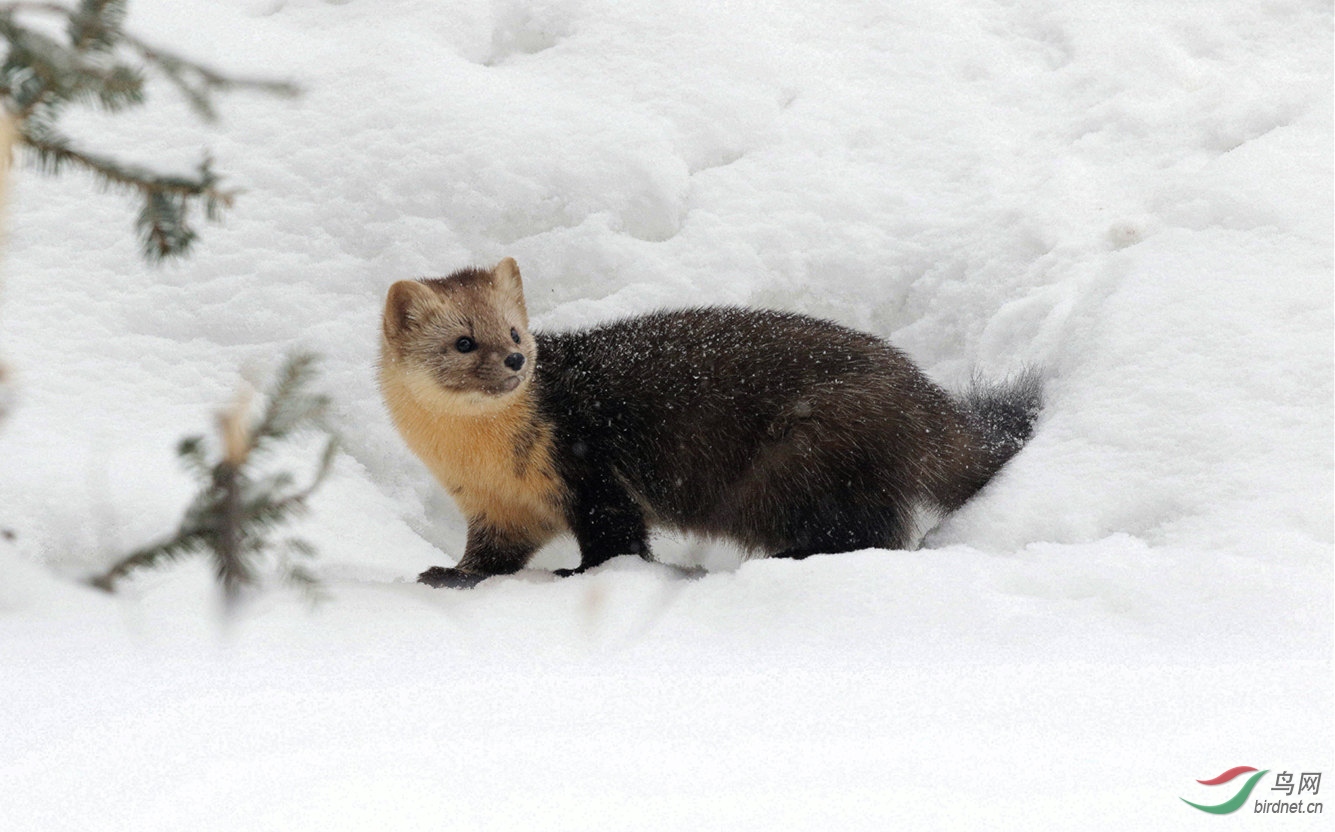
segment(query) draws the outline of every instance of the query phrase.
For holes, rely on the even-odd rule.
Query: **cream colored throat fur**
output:
[[[468,521],[502,532],[506,537],[540,545],[567,528],[563,510],[566,495],[553,467],[551,430],[538,418],[530,387],[508,397],[504,405],[481,413],[452,413],[415,395],[406,373],[387,361],[381,379],[384,396],[393,421],[412,452],[421,459],[456,501]]]

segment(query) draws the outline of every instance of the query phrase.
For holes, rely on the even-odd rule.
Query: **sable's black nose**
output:
[[[517,352],[509,355],[505,358],[503,363],[510,369],[514,371],[518,371],[523,366],[525,359],[523,354]]]

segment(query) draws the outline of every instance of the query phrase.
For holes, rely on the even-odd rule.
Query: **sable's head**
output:
[[[383,317],[382,380],[395,373],[417,397],[440,408],[457,413],[484,412],[502,407],[530,383],[536,358],[536,345],[529,329],[519,269],[512,258],[504,258],[493,270],[463,269],[445,278],[397,282],[389,289]]]

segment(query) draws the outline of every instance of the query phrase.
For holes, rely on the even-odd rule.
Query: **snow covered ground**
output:
[[[1279,822],[1206,816],[1179,801],[1218,802],[1231,796],[1194,783],[1237,765],[1335,775],[1333,680],[1332,21],[1329,2],[1012,0],[696,2],[681,0],[135,0],[129,18],[135,32],[232,71],[298,79],[308,90],[297,102],[233,96],[217,129],[200,127],[167,88],[132,119],[79,115],[69,128],[101,148],[158,165],[190,165],[205,146],[245,194],[184,265],[155,270],[139,262],[127,203],[75,176],[56,181],[21,171],[9,210],[0,351],[16,375],[17,407],[0,432],[0,610],[0,827],[19,830],[586,829],[1185,829]],[[389,283],[516,256],[538,326],[559,329],[677,304],[744,303],[815,313],[889,337],[946,386],[1032,364],[1048,372],[1048,402],[1032,442],[990,487],[913,552],[872,551],[789,562],[751,561],[694,541],[662,540],[662,553],[716,570],[693,583],[628,558],[565,581],[538,569],[458,593],[413,584],[419,570],[457,558],[465,525],[389,425],[372,382],[380,302]],[[283,588],[265,592],[222,631],[207,566],[192,562],[141,574],[113,598],[82,587],[77,579],[173,529],[192,490],[171,451],[180,435],[207,430],[244,373],[262,379],[294,345],[319,350],[348,448],[300,531],[318,545],[327,601],[315,608]],[[570,544],[541,555],[544,568],[574,563]]]

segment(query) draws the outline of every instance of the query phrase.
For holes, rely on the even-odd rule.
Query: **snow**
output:
[[[1178,801],[1225,799],[1194,783],[1236,765],[1309,772],[1332,769],[1333,475],[1335,448],[1331,8],[1306,0],[1072,4],[1038,1],[708,3],[637,0],[317,2],[313,0],[137,0],[128,20],[138,34],[234,72],[297,79],[308,92],[295,102],[242,94],[226,99],[218,127],[201,127],[165,86],[133,117],[70,113],[70,129],[102,149],[160,166],[190,166],[205,147],[244,194],[185,264],[156,270],[139,262],[128,203],[76,176],[54,181],[23,169],[12,184],[0,311],[0,352],[14,380],[14,408],[0,429],[0,583],[1,811],[12,829],[1036,829],[1185,829],[1219,824]],[[389,426],[372,380],[381,302],[391,282],[517,257],[536,326],[558,329],[676,305],[739,302],[818,314],[889,337],[947,387],[1033,365],[1045,370],[1048,400],[1032,441],[983,493],[929,536],[923,550],[745,562],[727,548],[671,538],[657,544],[666,559],[712,567],[698,582],[628,558],[564,581],[541,570],[574,563],[571,543],[542,554],[535,569],[464,592],[429,590],[412,577],[462,551],[464,521]],[[324,602],[271,588],[222,625],[207,565],[193,561],[140,574],[109,598],[77,580],[174,528],[192,488],[171,452],[181,435],[206,431],[243,376],[262,381],[293,346],[318,350],[348,449],[297,531],[318,545]]]

